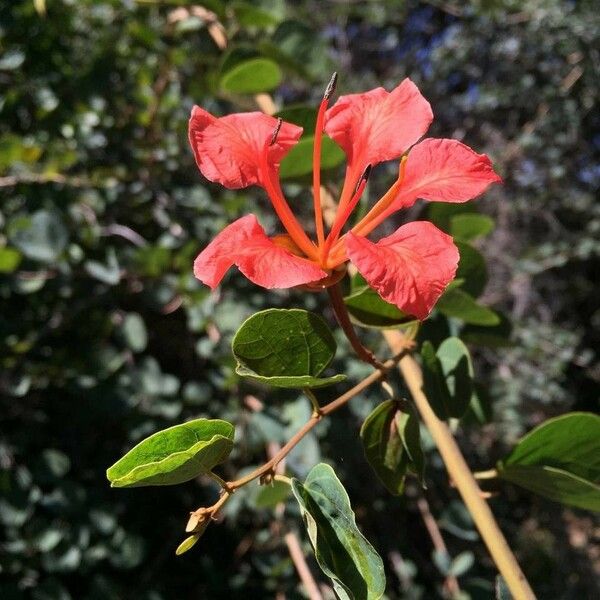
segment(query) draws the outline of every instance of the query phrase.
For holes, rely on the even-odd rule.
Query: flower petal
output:
[[[229,267],[236,265],[247,278],[256,284],[266,288],[288,288],[322,279],[328,275],[318,266],[306,259],[296,256],[286,249],[276,244],[267,236],[254,215],[247,215],[235,221],[218,234],[208,246],[199,254],[194,263],[194,275],[204,283],[213,289],[220,283]]]
[[[259,112],[239,113],[217,118],[196,105],[192,111],[189,123],[189,139],[198,166],[203,175],[212,182],[217,182],[230,189],[237,189],[255,185],[261,185],[264,180],[260,167],[260,157],[265,145],[270,139],[277,125],[277,119]],[[302,128],[284,121],[277,136],[277,140],[268,150],[268,163],[272,168],[277,169],[282,158],[296,144],[302,133]]]
[[[490,159],[484,154],[479,154],[457,140],[428,138],[413,147],[408,156],[405,167],[405,174],[398,195],[387,212],[387,214],[412,205],[417,198],[439,202],[465,202],[483,193],[489,185],[503,180],[494,172]]]
[[[422,320],[426,318],[442,293],[455,276],[459,258],[459,253],[450,236],[441,231],[431,223],[423,221],[416,221],[402,226],[391,235],[374,244],[365,238],[349,233],[346,238],[346,247],[348,256],[371,287],[375,289],[383,299],[397,306],[402,310]]]
[[[405,79],[390,93],[380,87],[365,93],[341,96],[332,108],[327,111],[325,130],[344,150],[347,156],[349,169],[361,173],[368,164],[374,164],[399,157],[425,134],[433,118],[431,107],[411,80]]]

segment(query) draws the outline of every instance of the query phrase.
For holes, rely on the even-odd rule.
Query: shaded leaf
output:
[[[344,380],[346,375],[337,375],[327,378],[318,377],[331,362],[336,352],[336,343],[326,323],[320,316],[301,309],[269,309],[255,314],[245,321],[235,335],[232,344],[233,353],[238,362],[236,372],[241,375],[277,387],[287,387],[296,388],[309,387],[314,388],[333,384]]]
[[[445,339],[439,347],[436,354],[440,361],[451,400],[447,407],[449,417],[459,418],[463,416],[467,410],[471,401],[474,389],[473,380],[474,373],[470,355],[468,349],[462,341],[455,337]]]
[[[549,420],[537,427],[522,438],[510,454],[498,464],[498,476],[548,498],[562,503],[600,512],[600,417],[592,413],[571,413]]]
[[[368,286],[362,277],[356,275],[353,279],[352,291],[344,300],[353,321],[358,325],[369,328],[384,329],[401,328],[407,330],[409,339],[414,339],[418,329],[419,322],[396,307],[382,299],[377,292]],[[357,278],[362,281],[362,285],[356,283]]]
[[[372,546],[357,528],[354,515],[346,491],[330,466],[320,463],[312,469],[304,483],[293,478],[292,483],[292,490],[298,502],[317,561],[321,569],[332,581],[337,595],[344,600],[376,600],[382,597],[385,590],[385,577],[383,561]]]
[[[459,250],[460,257],[456,275],[457,280],[461,280],[460,284],[460,288],[469,294],[474,297],[478,297],[484,290],[488,280],[488,274],[485,260],[481,253],[469,244],[455,239],[455,244]]]
[[[260,486],[253,498],[253,503],[256,508],[273,508],[278,504],[285,501],[291,493],[290,485],[286,482],[274,480],[272,484]]]
[[[155,433],[138,444],[106,471],[112,487],[137,487],[153,485],[172,485],[182,483],[209,471],[227,458],[233,446],[234,428],[230,423],[220,420],[196,419]]]
[[[395,417],[398,409],[398,403],[394,400],[388,400],[378,405],[366,418],[361,428],[360,434],[366,458],[378,477],[388,490],[395,495],[402,494],[406,475],[410,458],[404,447],[403,443],[398,431]]]
[[[491,309],[477,303],[471,295],[459,288],[454,287],[449,289],[441,296],[436,305],[437,309],[443,314],[448,317],[453,317],[470,324],[495,326],[501,321],[497,313]]]
[[[449,391],[446,382],[441,363],[436,354],[433,346],[429,341],[425,341],[422,346],[421,351],[421,355],[423,371],[423,390],[431,406],[438,418],[444,420],[448,418],[449,412],[449,407],[451,400]]]

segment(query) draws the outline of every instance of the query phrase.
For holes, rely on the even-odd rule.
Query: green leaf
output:
[[[317,561],[323,572],[332,580],[335,592],[343,600],[377,600],[383,596],[385,589],[385,577],[383,561],[372,546],[357,528],[354,515],[346,491],[330,466],[322,463],[315,466],[310,472],[304,484],[294,478],[292,482],[292,490],[298,502]]]
[[[416,411],[413,405],[409,402],[405,400],[399,403],[400,410],[396,414],[395,419],[396,423],[396,427],[402,441],[403,446],[409,458],[408,466],[410,471],[416,475],[424,487],[425,461],[425,457],[421,445],[419,419]]]
[[[366,418],[361,428],[360,434],[366,458],[370,465],[386,488],[394,495],[402,494],[406,475],[410,458],[404,447],[402,439],[399,434],[395,417],[398,411],[398,403],[394,400],[388,400],[378,405]]]
[[[454,203],[432,202],[428,204],[427,211],[428,219],[445,232],[451,233],[451,220],[458,215],[469,214],[478,214],[477,208],[475,203]]]
[[[421,353],[423,372],[423,390],[431,406],[438,418],[444,420],[448,418],[451,399],[442,366],[433,346],[429,341],[425,341],[422,346]]]
[[[269,309],[255,314],[246,320],[235,335],[232,344],[233,353],[238,362],[236,372],[243,376],[277,387],[301,388],[306,387],[315,388],[333,384],[344,380],[346,375],[337,375],[326,378],[318,377],[331,362],[336,352],[336,343],[325,321],[319,315],[298,309]]]
[[[302,138],[289,152],[281,162],[280,171],[280,178],[287,179],[303,176],[312,173],[312,169],[314,136],[309,135]],[[345,158],[345,154],[337,144],[330,138],[324,135],[322,139],[321,158],[321,170],[324,171],[335,167],[342,163]]]
[[[537,427],[522,438],[510,454],[498,464],[498,473],[500,477],[553,500],[567,504],[600,512],[600,415],[581,413],[571,413],[549,420]]]
[[[467,324],[461,331],[460,335],[463,340],[468,343],[495,348],[515,346],[511,340],[512,326],[508,318],[501,313],[497,313],[500,320],[498,324],[493,326],[484,326]]]
[[[106,471],[112,487],[137,487],[155,485],[172,485],[182,483],[209,471],[216,465],[224,461],[230,453],[233,446],[234,428],[232,424],[221,420],[197,419],[155,433],[138,444]]]
[[[461,320],[469,324],[494,326],[500,323],[500,318],[496,312],[489,308],[478,304],[471,295],[459,288],[454,287],[447,290],[438,301],[436,305],[437,309],[443,314],[448,317],[453,317]]]
[[[493,231],[495,226],[494,220],[488,216],[476,213],[464,213],[450,217],[450,234],[456,238],[468,242],[487,235]]]
[[[484,290],[488,280],[488,274],[485,260],[481,253],[468,243],[458,241],[454,241],[459,250],[460,258],[456,275],[457,280],[461,280],[460,288],[469,294],[474,297],[478,297]]]
[[[132,312],[125,315],[120,332],[123,340],[128,347],[134,352],[141,352],[146,349],[148,339],[147,332],[144,321],[140,314]]]
[[[13,248],[5,247],[0,249],[0,273],[11,273],[15,271],[21,262],[22,256],[20,252]]]
[[[256,508],[273,508],[278,504],[285,501],[288,497],[291,491],[290,485],[286,482],[274,480],[270,485],[261,485],[253,499],[253,503]]]
[[[443,371],[450,397],[450,401],[447,406],[447,413],[449,417],[460,418],[464,415],[468,408],[472,398],[474,390],[473,380],[474,372],[468,349],[462,341],[455,337],[449,337],[439,347],[436,353]]]
[[[223,74],[220,80],[220,88],[225,92],[236,94],[253,94],[272,90],[278,86],[282,79],[282,74],[278,65],[270,59],[262,58],[254,58],[238,64]]]
[[[399,495],[403,492],[404,482],[407,471],[414,473],[423,482],[424,477],[425,461],[420,442],[420,431],[418,417],[414,408],[410,403],[404,400],[388,400],[378,405],[364,421],[360,434],[366,459],[384,485],[392,494]]]
[[[410,330],[413,338],[418,328],[419,322],[412,317],[403,312],[395,306],[383,300],[376,292],[366,284],[356,289],[353,281],[353,289],[350,295],[346,296],[344,300],[353,321],[360,326],[379,329],[406,328]]]
[[[237,22],[244,27],[255,27],[263,29],[277,25],[278,21],[271,13],[255,6],[247,2],[235,2],[233,5],[233,9]]]
[[[308,105],[299,104],[295,105],[289,105],[277,112],[274,116],[282,118],[283,120],[297,125],[303,128],[305,134],[312,132],[316,128],[317,111],[314,106]]]
[[[55,261],[66,247],[68,240],[67,230],[57,213],[41,210],[34,213],[31,217],[20,219],[15,223],[11,223],[11,241],[26,257],[37,261],[49,263]]]

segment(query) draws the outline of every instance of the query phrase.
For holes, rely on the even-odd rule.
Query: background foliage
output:
[[[236,423],[236,442],[227,477],[264,460],[266,444],[281,441],[307,417],[308,406],[292,392],[268,394],[235,376],[230,337],[245,317],[261,308],[283,306],[318,308],[323,298],[294,292],[268,295],[234,274],[215,296],[193,279],[190,266],[197,251],[234,216],[266,209],[258,191],[229,192],[205,183],[198,173],[186,140],[187,117],[194,102],[218,114],[252,107],[253,81],[238,66],[249,58],[280,106],[317,102],[332,70],[340,71],[339,94],[393,85],[406,75],[414,79],[434,108],[433,136],[456,137],[491,156],[506,182],[478,201],[479,210],[496,218],[496,230],[478,245],[488,261],[489,279],[482,300],[507,314],[513,324],[512,347],[473,347],[476,373],[489,390],[494,424],[462,424],[459,438],[473,468],[491,468],[521,434],[548,417],[570,410],[597,410],[600,387],[600,312],[597,298],[600,246],[600,209],[595,197],[600,179],[600,150],[598,12],[592,1],[549,0],[452,2],[217,2],[204,3],[221,17],[232,45],[225,53],[214,44],[203,19],[180,9],[189,2],[22,0],[0,6],[0,273],[2,364],[0,410],[0,597],[5,598],[234,598],[301,597],[294,569],[270,509],[257,509],[256,488],[240,491],[228,505],[226,522],[210,528],[195,549],[179,559],[173,557],[188,511],[214,500],[217,488],[208,480],[146,491],[109,489],[103,472],[135,442],[154,431],[197,416],[226,418]],[[317,429],[288,460],[288,469],[302,478],[322,456],[334,464],[351,497],[361,528],[387,562],[389,598],[439,597],[445,558],[431,561],[432,548],[416,506],[414,481],[403,498],[389,497],[366,465],[357,433],[363,419],[379,399],[375,390]],[[597,598],[598,542],[590,513],[563,508],[504,483],[492,506],[541,598]],[[463,588],[474,598],[490,598],[495,571],[455,493],[447,490],[441,462],[428,448],[429,503],[440,521]],[[367,372],[339,342],[338,369],[356,379]],[[288,190],[296,208],[306,204],[305,189],[293,182]],[[256,411],[255,392],[264,400],[264,410]]]

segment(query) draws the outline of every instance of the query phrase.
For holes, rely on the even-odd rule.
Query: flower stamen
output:
[[[334,92],[337,80],[337,73],[334,72],[328,84],[326,89],[318,111],[315,129],[313,151],[313,194],[315,221],[315,225],[318,245],[321,249],[325,241],[321,202],[320,188],[321,188],[320,170],[322,139],[325,115],[330,98]]]
[[[286,230],[296,245],[309,257],[313,259],[318,259],[318,251],[314,244],[308,237],[294,215],[289,206],[279,187],[274,184],[271,175],[271,168],[268,161],[269,148],[275,144],[282,125],[282,119],[278,119],[277,125],[270,139],[264,144],[260,159],[260,163],[261,173],[265,189],[270,199],[274,209]]]

